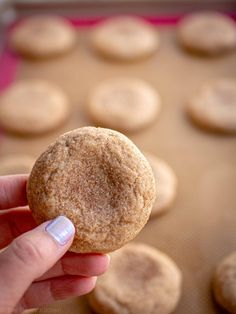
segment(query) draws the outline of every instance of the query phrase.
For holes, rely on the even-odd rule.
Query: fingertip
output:
[[[78,277],[78,279],[74,279],[76,280],[71,284],[71,286],[72,292],[71,290],[72,295],[77,296],[79,296],[84,295],[89,293],[95,288],[97,280],[97,276],[92,276],[90,277]]]
[[[110,255],[106,254],[105,255],[101,255],[100,258],[100,271],[98,275],[102,275],[103,274],[108,270],[110,263]]]
[[[98,276],[104,274],[108,269],[110,262],[110,256],[108,255],[101,254],[99,255],[91,255],[90,258],[90,262],[88,265],[89,269],[94,272],[92,274]]]
[[[97,280],[97,276],[92,276],[94,277],[89,277],[90,281],[88,284],[87,288],[89,289],[84,293],[87,294],[94,290],[94,289],[96,285]]]
[[[84,295],[89,293],[95,288],[97,280],[97,276],[94,276],[90,277],[86,277],[79,279],[78,280],[76,284],[75,282],[75,286],[76,286],[74,291],[74,295],[79,296]]]
[[[62,268],[65,274],[76,275],[84,276],[88,277],[97,276],[101,275],[106,272],[109,266],[110,258],[108,255],[96,254],[77,254],[75,253],[71,254],[72,253],[65,255],[61,260],[61,262]]]

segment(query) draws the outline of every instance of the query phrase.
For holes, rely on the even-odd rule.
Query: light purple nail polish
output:
[[[45,230],[49,235],[53,237],[53,239],[61,245],[65,245],[73,236],[75,232],[75,229],[73,224],[69,219],[64,216],[59,216],[53,220],[46,226]]]

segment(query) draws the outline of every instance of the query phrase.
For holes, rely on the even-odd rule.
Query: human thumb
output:
[[[53,220],[44,223],[32,230],[23,234],[14,240],[8,248],[0,254],[0,287],[4,287],[0,297],[2,306],[6,305],[7,311],[11,312],[22,297],[27,289],[34,280],[41,276],[47,271],[63,256],[70,246],[73,240],[75,230],[74,226],[70,220],[62,215]],[[12,309],[8,308],[12,306]]]

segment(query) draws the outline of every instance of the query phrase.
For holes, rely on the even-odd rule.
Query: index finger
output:
[[[0,176],[0,210],[5,209],[13,208],[14,207],[23,206],[27,205],[26,187],[28,176],[29,175],[12,175],[10,176]]]

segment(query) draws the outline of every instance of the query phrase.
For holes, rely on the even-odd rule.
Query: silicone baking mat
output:
[[[181,49],[176,38],[176,23],[179,18],[155,18],[148,19],[156,26],[161,38],[160,48],[154,55],[147,59],[132,63],[113,62],[96,55],[89,45],[89,31],[96,23],[98,19],[76,20],[71,21],[77,27],[78,39],[77,46],[68,54],[52,59],[37,61],[19,59],[6,51],[1,60],[1,65],[0,80],[2,89],[12,80],[26,78],[44,78],[57,83],[70,96],[72,113],[70,119],[63,127],[52,133],[39,137],[18,137],[2,133],[0,140],[0,155],[15,153],[29,153],[36,157],[60,134],[71,129],[92,124],[85,112],[87,96],[91,88],[101,81],[115,77],[138,77],[146,80],[158,90],[162,99],[162,107],[161,114],[152,125],[144,130],[129,136],[141,150],[152,152],[169,163],[178,177],[178,192],[175,202],[167,214],[149,221],[135,241],[140,241],[151,245],[165,252],[176,261],[183,273],[183,292],[176,314],[204,314],[223,313],[213,302],[210,288],[212,273],[219,260],[236,248],[236,198],[235,194],[236,178],[236,137],[205,132],[193,125],[185,115],[184,108],[188,99],[205,80],[224,76],[236,78],[236,52],[215,58],[205,58],[189,54]],[[36,311],[38,313],[62,313],[69,314],[80,313],[84,314],[91,313],[83,297],[55,304]]]

